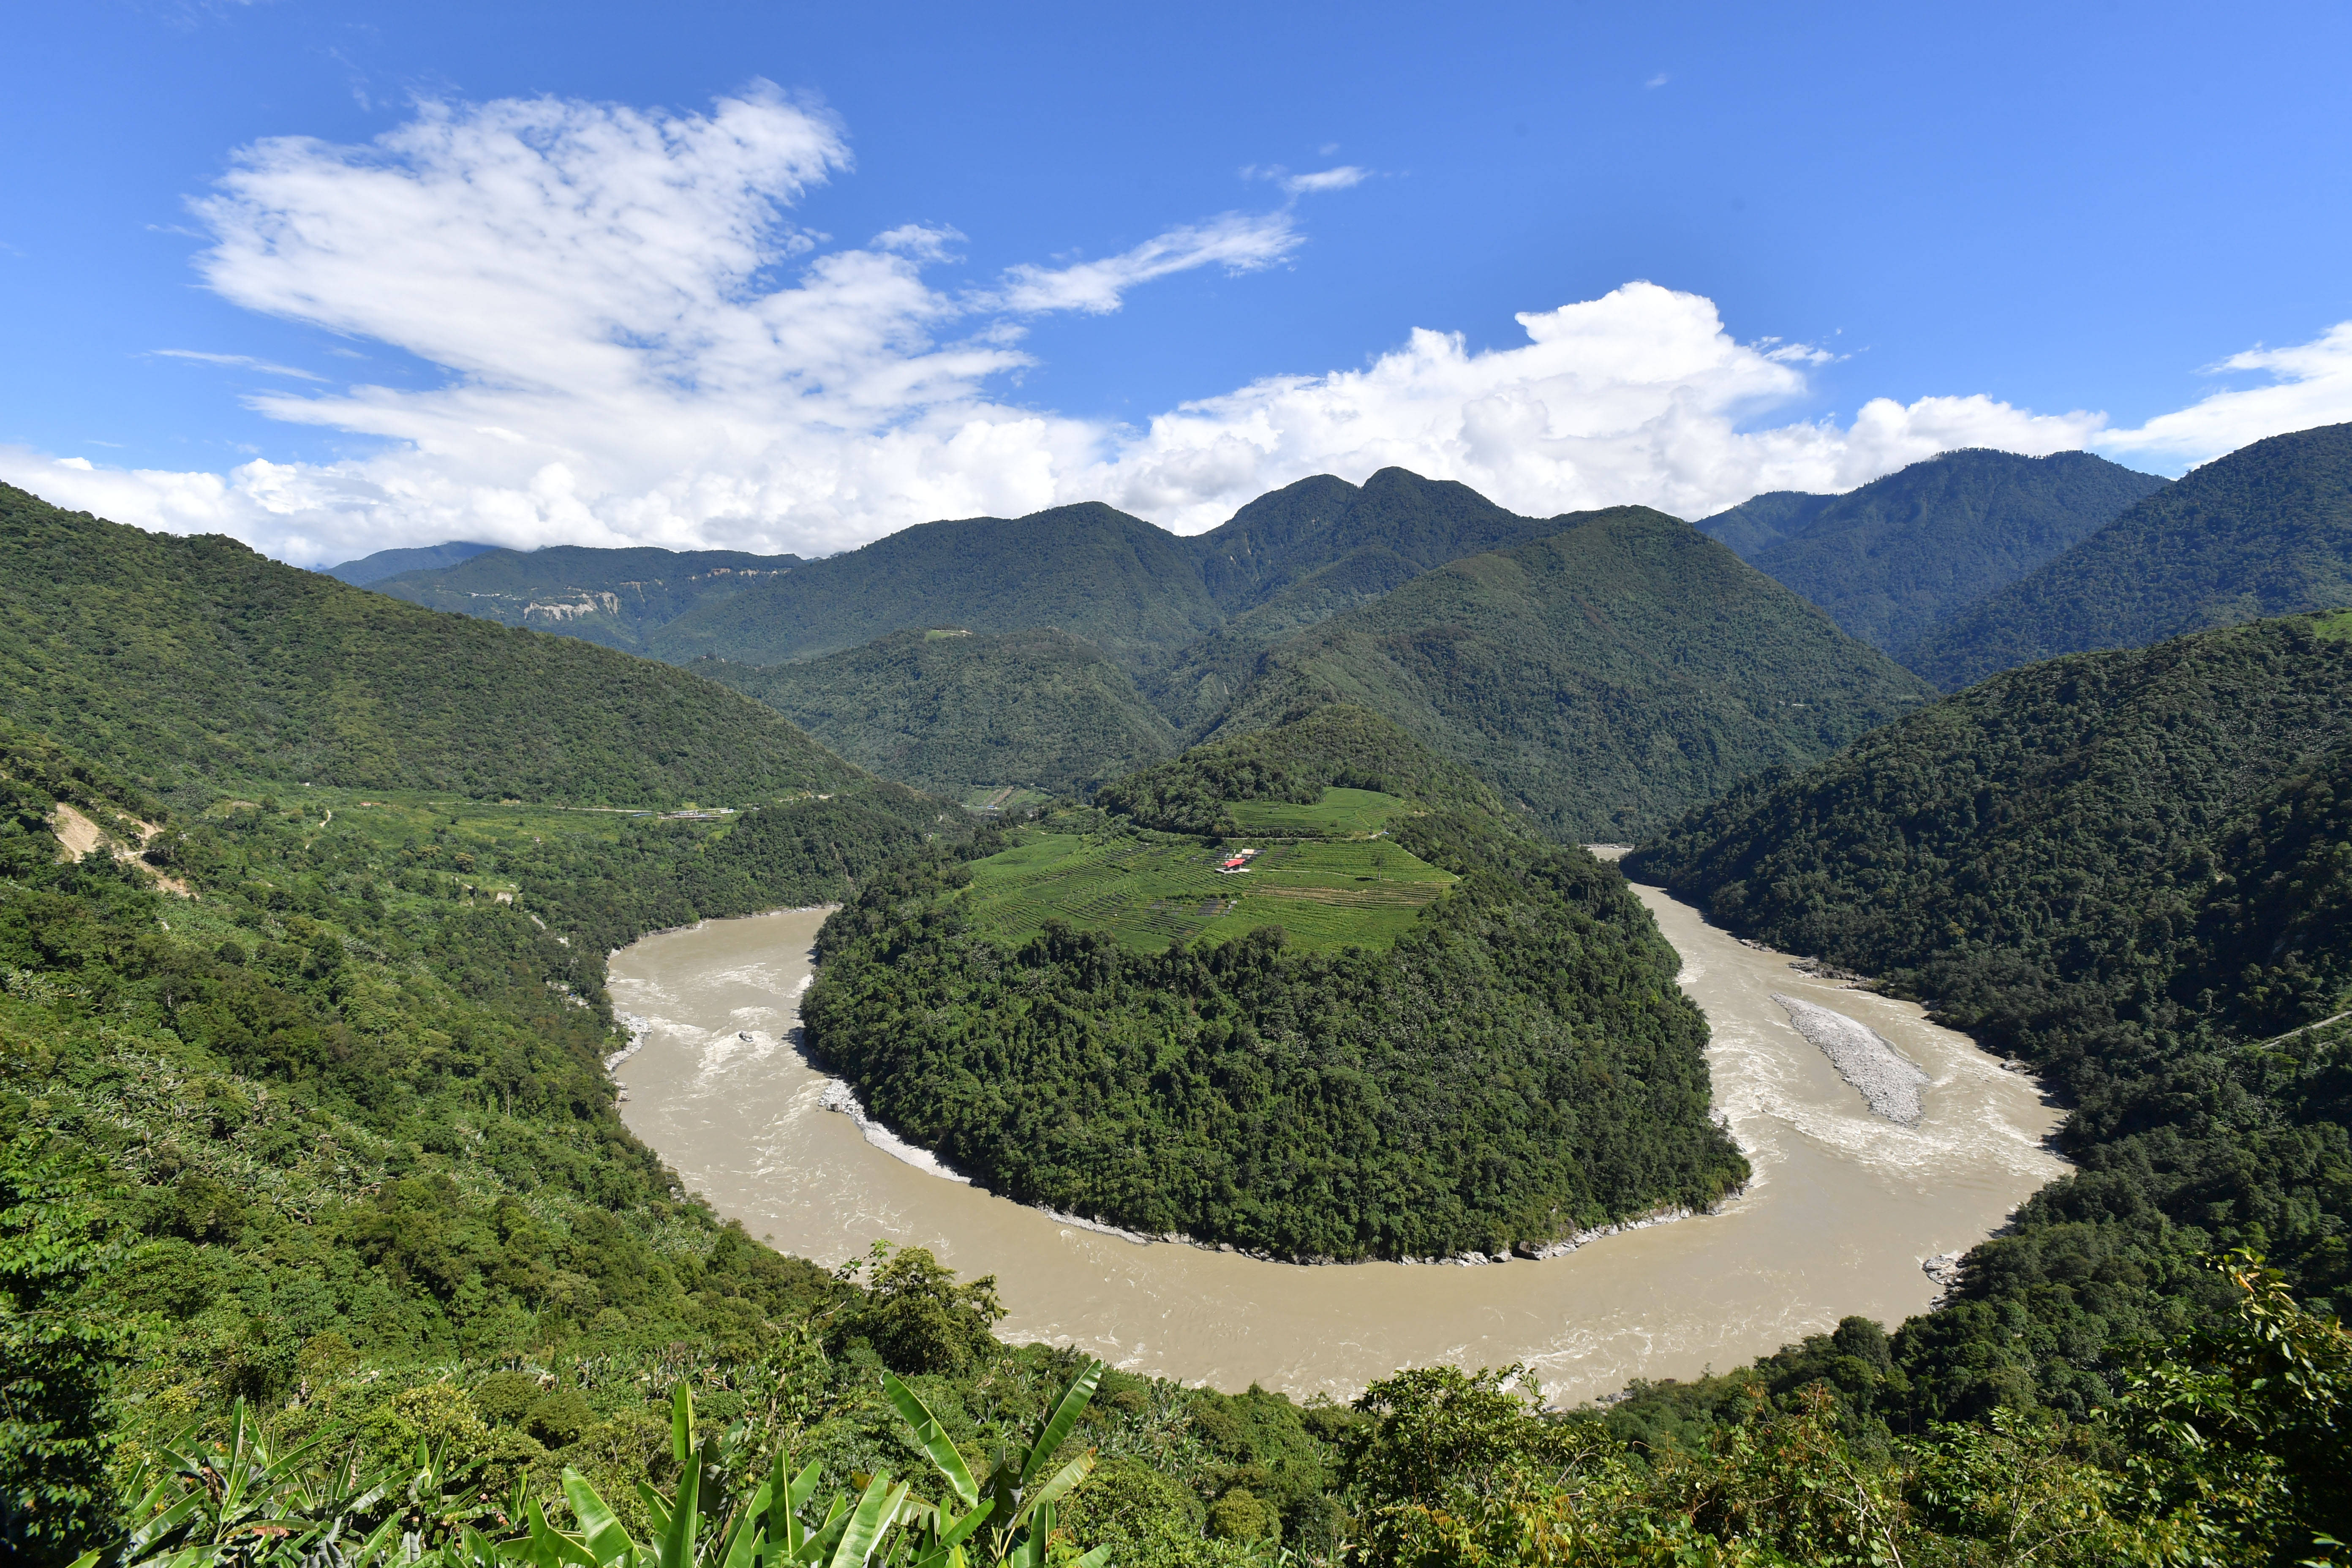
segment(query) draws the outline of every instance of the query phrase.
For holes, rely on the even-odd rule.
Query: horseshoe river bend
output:
[[[610,994],[639,1029],[635,1049],[616,1068],[626,1123],[718,1209],[783,1250],[831,1265],[880,1239],[927,1247],[965,1277],[995,1274],[1009,1315],[1003,1337],[1071,1343],[1127,1370],[1235,1390],[1249,1384],[1347,1398],[1388,1372],[1413,1364],[1531,1365],[1552,1400],[1570,1405],[1619,1391],[1631,1378],[1685,1378],[1738,1364],[1856,1313],[1892,1324],[1929,1306],[1939,1288],[1923,1266],[1990,1236],[2022,1199],[2065,1168],[2044,1145],[2059,1117],[2035,1087],[1960,1035],[1927,1022],[1919,1007],[1799,972],[1788,955],[1746,945],[1654,889],[1636,889],[1684,960],[1679,981],[1708,1017],[1715,1103],[1754,1166],[1750,1185],[1715,1213],[1601,1237],[1564,1256],[1475,1267],[1389,1263],[1301,1266],[1104,1233],[981,1191],[841,1110],[842,1090],[796,1053],[792,1037],[823,910],[790,910],[650,935],[612,957]],[[1917,1085],[1914,1122],[1889,1119],[1832,1061],[1822,1010],[1881,1036],[1901,1059],[1888,1064]]]

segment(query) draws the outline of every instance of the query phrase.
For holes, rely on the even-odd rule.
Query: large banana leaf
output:
[[[567,1467],[561,1479],[562,1489],[582,1529],[584,1545],[598,1565],[618,1562],[634,1554],[636,1547],[619,1521],[591,1484],[575,1470]]]
[[[978,1489],[964,1460],[941,1425],[919,1396],[893,1373],[884,1373],[884,1389],[892,1405],[913,1429],[918,1442],[947,1481],[956,1500],[969,1510],[978,1500]]]
[[[1105,1363],[1094,1359],[1069,1384],[1046,1423],[1030,1447],[1020,1474],[1020,1485],[1026,1488],[1042,1473],[1089,1404],[1106,1369]]]

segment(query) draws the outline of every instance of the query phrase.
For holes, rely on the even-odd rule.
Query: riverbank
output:
[[[722,1212],[783,1249],[829,1263],[862,1254],[875,1237],[929,1247],[964,1275],[994,1274],[1009,1310],[1005,1337],[1070,1343],[1126,1368],[1235,1389],[1251,1384],[1343,1398],[1400,1365],[1529,1363],[1553,1399],[1571,1403],[1613,1392],[1633,1377],[1685,1377],[1753,1358],[1855,1312],[1891,1322],[1928,1306],[1939,1289],[1922,1264],[1989,1236],[2027,1194],[2063,1168],[2041,1145],[2057,1118],[2029,1083],[1909,1005],[1803,975],[1790,956],[1748,948],[1651,889],[1640,890],[1684,959],[1682,982],[1710,1016],[1716,1103],[1757,1169],[1746,1192],[1714,1214],[1607,1227],[1562,1255],[1482,1267],[1361,1263],[1305,1268],[1189,1246],[1143,1246],[1113,1227],[1033,1210],[920,1170],[873,1145],[850,1118],[824,1109],[827,1083],[790,1046],[793,1011],[822,913],[775,914],[648,938],[614,957],[611,984],[617,1005],[650,1024],[647,1044],[630,1062],[626,1122]],[[1802,996],[1863,1022],[1930,1074],[1917,1126],[1879,1119],[1770,998],[1776,993]]]

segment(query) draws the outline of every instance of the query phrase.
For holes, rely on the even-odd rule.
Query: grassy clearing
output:
[[[1224,941],[1263,925],[1282,925],[1296,949],[1330,952],[1352,944],[1379,950],[1391,944],[1454,879],[1393,844],[1375,839],[1208,842],[1160,835],[1108,837],[1046,830],[973,867],[973,884],[961,897],[965,911],[987,935],[1010,942],[1024,941],[1054,918],[1080,928],[1107,930],[1132,951],[1160,952],[1174,942]],[[1220,863],[1244,847],[1262,850],[1244,874],[1220,875]]]
[[[722,837],[733,824],[734,815],[688,809],[677,813],[646,810],[565,807],[454,799],[443,794],[289,785],[276,781],[226,784],[226,793],[205,807],[203,816],[218,821],[256,810],[299,814],[306,847],[323,837],[365,840],[373,854],[397,868],[384,879],[380,896],[388,908],[432,898],[492,898],[519,889],[504,860],[551,843],[584,842],[608,846],[619,842],[625,825],[659,820],[679,824],[698,837]]]
[[[1026,786],[989,784],[978,786],[963,794],[960,802],[966,810],[977,813],[992,811],[1011,814],[1048,803],[1052,797],[1045,792]]]
[[[2338,641],[2352,640],[2352,609],[2344,609],[2315,616],[2312,620],[2312,630],[2325,640]]]
[[[1230,817],[1244,832],[1275,837],[1365,837],[1385,829],[1392,817],[1411,810],[1407,803],[1395,796],[1370,791],[1327,787],[1319,803],[1310,805],[1256,801],[1234,802],[1227,807]]]

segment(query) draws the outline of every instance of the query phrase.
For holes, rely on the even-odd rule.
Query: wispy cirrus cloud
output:
[[[1293,254],[1302,240],[1287,211],[1261,215],[1227,213],[1202,224],[1174,228],[1110,258],[1052,268],[1024,264],[1007,271],[1003,288],[977,296],[986,302],[1020,314],[1067,310],[1097,314],[1118,310],[1127,290],[1173,273],[1214,265],[1236,275],[1275,265]]]
[[[157,349],[150,352],[153,357],[170,358],[220,366],[249,369],[264,374],[321,383],[326,379],[308,371],[245,355],[176,349]]]
[[[759,84],[697,115],[550,98],[423,106],[409,122],[362,147],[290,137],[253,143],[194,209],[211,240],[197,264],[206,286],[246,309],[338,334],[343,354],[390,350],[439,370],[437,385],[251,392],[247,403],[272,417],[373,442],[341,462],[246,462],[221,473],[118,468],[20,449],[0,450],[0,475],[64,502],[147,527],[229,532],[289,561],[328,562],[384,547],[466,537],[515,545],[643,543],[827,552],[917,521],[1101,499],[1187,532],[1213,525],[1263,490],[1318,471],[1359,480],[1388,463],[1466,483],[1535,515],[1635,500],[1696,518],[1768,489],[1840,490],[1956,445],[2042,452],[2083,446],[2198,461],[2260,435],[2352,416],[2352,322],[2295,348],[2251,350],[2226,365],[2273,378],[2120,432],[2094,411],[2041,414],[1982,395],[1867,401],[1849,418],[1775,415],[1812,403],[1820,345],[1733,337],[1711,300],[1644,282],[1517,318],[1524,341],[1474,353],[1461,334],[1418,329],[1361,368],[1266,378],[1126,427],[1015,405],[997,389],[1030,361],[1023,332],[1040,313],[1105,314],[1150,281],[1202,267],[1247,274],[1295,257],[1304,238],[1292,207],[1183,223],[1108,258],[1019,265],[987,281],[939,284],[964,237],[943,224],[906,225],[845,247],[799,220],[806,196],[854,166],[845,131],[833,116]],[[1306,175],[1259,170],[1256,177],[1336,190],[1362,177],[1349,165]],[[305,374],[242,356],[175,350],[171,356],[271,374]]]

